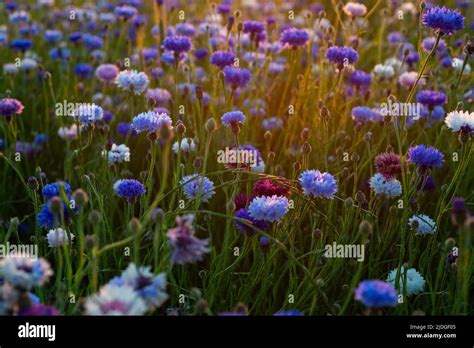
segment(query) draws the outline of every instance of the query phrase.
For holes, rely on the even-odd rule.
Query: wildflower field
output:
[[[473,150],[474,120],[474,75],[471,70],[474,47],[474,4],[469,1],[426,1],[370,0],[364,2],[295,0],[99,0],[95,1],[3,0],[0,9],[0,315],[472,315],[474,311],[474,175]]]

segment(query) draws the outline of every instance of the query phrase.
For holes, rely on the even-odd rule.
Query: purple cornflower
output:
[[[15,114],[21,114],[24,108],[23,104],[18,100],[17,99],[7,98],[4,98],[0,99],[0,116],[9,117],[11,117]]]
[[[198,48],[194,50],[194,55],[197,61],[201,61],[205,59],[209,53],[209,51],[205,48]]]
[[[464,199],[459,197],[453,198],[452,205],[451,220],[454,226],[462,226],[466,220],[470,215],[470,212],[467,207]]]
[[[387,37],[387,42],[388,40],[389,44],[397,44],[403,42],[407,41],[406,40],[405,36],[402,33],[398,32],[390,32]]]
[[[232,86],[233,89],[242,88],[246,87],[252,77],[252,76],[248,69],[242,68],[243,69],[227,66],[223,69],[224,75],[224,81]]]
[[[445,7],[439,8],[441,7],[438,6],[427,9],[422,18],[422,23],[426,26],[432,29],[437,33],[448,35],[454,34],[455,32],[464,28],[464,18],[458,10],[452,10]]]
[[[188,23],[177,23],[175,27],[177,36],[178,35],[180,35],[190,37],[194,36],[196,32],[195,28],[192,24]]]
[[[422,47],[424,51],[429,52],[433,49],[434,45],[435,45],[436,39],[435,37],[429,37],[422,40]],[[446,42],[442,39],[440,39],[439,43],[436,49],[436,53],[441,55],[446,51],[447,47],[447,46]]]
[[[370,308],[374,308],[391,307],[396,306],[398,301],[397,293],[394,287],[390,284],[386,282],[379,280],[367,280],[360,282],[355,291],[355,299],[363,303],[366,307]]]
[[[359,17],[364,16],[367,12],[367,8],[365,5],[358,3],[352,2],[348,2],[348,3],[344,5],[343,10],[346,15],[353,17]]]
[[[445,93],[437,91],[427,90],[423,90],[419,92],[418,93],[416,97],[417,102],[418,102],[425,105],[429,108],[433,109],[435,106],[440,105],[446,104],[447,101],[447,97]]]
[[[312,196],[315,198],[323,197],[326,198],[333,199],[336,192],[337,192],[338,188],[337,182],[334,176],[328,173],[317,170],[307,170],[300,174],[299,178],[299,182],[303,190],[304,196]]]
[[[158,57],[159,56],[159,52],[158,49],[154,48],[143,48],[142,51],[142,55],[145,62],[151,62],[155,61]]]
[[[228,51],[215,51],[212,55],[210,60],[211,64],[215,65],[222,69],[226,66],[232,65],[234,62],[235,56],[232,52]]]
[[[267,222],[255,219],[251,217],[247,208],[243,208],[236,211],[235,216],[237,218],[245,220],[247,224],[236,219],[234,219],[234,224],[235,228],[242,232],[245,232],[249,234],[254,234],[255,230],[252,226],[260,230],[266,230],[269,226]]]
[[[295,49],[299,46],[304,46],[309,40],[309,36],[306,30],[294,28],[286,28],[281,35],[280,41],[283,45],[287,45]]]
[[[243,24],[243,32],[249,34],[253,37],[254,37],[264,32],[265,28],[265,27],[264,23],[257,21],[245,21]]]
[[[428,168],[438,168],[442,166],[444,162],[444,155],[437,149],[433,147],[429,146],[421,145],[411,147],[408,151],[408,161],[415,164],[423,169]]]
[[[163,105],[169,102],[172,98],[171,93],[166,89],[160,88],[156,88],[154,89],[148,89],[145,95],[147,99],[152,99],[156,104],[157,105]]]
[[[117,180],[113,186],[116,195],[122,198],[125,198],[129,200],[132,200],[144,194],[145,194],[146,190],[141,182],[137,180],[133,179],[120,179],[122,180]]]
[[[246,116],[240,111],[232,111],[225,113],[221,118],[221,120],[224,126],[228,127],[232,127],[233,125],[240,124],[244,124],[246,120]]]
[[[371,75],[361,70],[355,70],[351,75],[349,79],[349,82],[353,85],[357,87],[369,87],[371,82]]]
[[[103,64],[99,66],[98,66],[95,71],[95,76],[101,80],[105,82],[110,82],[114,80],[116,78],[120,71],[118,67],[116,65],[112,64]]]
[[[355,63],[359,57],[357,51],[350,47],[345,47],[331,46],[327,51],[325,57],[331,62],[337,65],[338,68],[341,69],[345,67],[346,65]]]
[[[164,48],[169,51],[173,51],[176,55],[189,51],[191,48],[191,42],[189,38],[185,36],[169,36],[167,37],[166,37],[163,43],[163,48]]]
[[[172,252],[171,260],[175,264],[179,264],[194,263],[202,260],[205,254],[210,252],[208,245],[208,239],[201,240],[195,237],[195,231],[193,225],[194,215],[188,214],[190,215],[178,216],[176,218],[176,227],[168,230],[167,235]]]
[[[26,308],[20,310],[17,314],[20,316],[59,316],[60,314],[58,310],[55,307],[41,304],[37,304],[33,304],[30,306]]]

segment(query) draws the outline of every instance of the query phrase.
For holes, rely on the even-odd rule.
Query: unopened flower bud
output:
[[[73,192],[72,196],[75,202],[80,206],[84,206],[88,203],[88,199],[89,199],[88,195],[85,191],[81,189],[78,189]]]
[[[208,119],[205,124],[205,128],[208,133],[211,133],[215,131],[217,127],[217,125],[215,119],[212,117]]]

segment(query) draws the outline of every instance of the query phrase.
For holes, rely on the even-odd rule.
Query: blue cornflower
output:
[[[131,200],[136,198],[141,195],[143,195],[146,191],[142,183],[137,180],[133,179],[122,179],[115,182],[113,186],[114,191],[117,196]]]
[[[446,104],[447,100],[447,97],[445,93],[437,91],[427,90],[422,90],[417,94],[416,98],[417,102],[418,102],[425,105],[429,108],[433,109],[435,106],[440,105]]]
[[[19,255],[9,255],[3,259],[1,263],[2,274],[5,282],[10,284],[17,288],[28,291],[37,286],[41,286],[48,282],[53,273],[49,263],[45,259],[41,258],[33,257],[35,255],[26,255],[26,257]]]
[[[69,35],[69,41],[72,41],[70,42],[74,43],[82,41],[83,37],[83,33],[81,32],[74,32]]]
[[[210,60],[211,64],[215,65],[222,69],[226,66],[231,65],[234,63],[235,56],[232,52],[228,51],[215,51],[212,55]]]
[[[345,47],[331,46],[327,51],[325,57],[331,62],[335,64],[340,68],[342,68],[346,65],[355,63],[359,57],[357,51],[350,47]]]
[[[397,305],[398,301],[397,293],[394,287],[390,284],[386,282],[379,280],[365,280],[360,282],[358,286],[355,290],[355,299],[363,303],[366,307],[371,308],[393,307]]]
[[[21,51],[25,51],[31,48],[32,46],[32,41],[28,39],[15,39],[10,42],[10,48]]]
[[[63,35],[61,31],[57,30],[46,30],[44,33],[45,40],[50,43],[53,43],[61,40]]]
[[[79,63],[77,64],[76,64],[73,71],[74,71],[74,74],[81,78],[86,78],[92,75],[93,69],[91,65],[86,63]]]
[[[429,217],[423,214],[418,214],[420,215],[414,215],[410,218],[408,222],[409,226],[413,227],[416,232],[416,234],[424,235],[429,234],[433,234],[436,230],[436,223]]]
[[[15,11],[9,15],[9,18],[10,22],[14,24],[25,23],[25,24],[29,22],[30,20],[30,15],[28,12],[24,11]],[[6,5],[9,5],[10,2],[9,1],[5,1]]]
[[[293,47],[291,48],[295,48],[299,46],[304,46],[309,40],[309,35],[306,30],[302,29],[292,28],[286,28],[281,35],[280,41],[283,45],[287,45]]]
[[[163,43],[163,48],[164,48],[169,51],[173,51],[176,54],[178,54],[186,52],[190,50],[192,45],[190,39],[186,36],[181,36],[177,35],[179,36],[170,36],[166,37]]]
[[[161,113],[159,114],[153,111],[149,111],[141,113],[133,118],[132,125],[133,129],[138,133],[145,132],[155,132],[159,130],[163,126],[170,128],[172,125],[172,121],[170,117],[165,113]]]
[[[70,57],[71,53],[71,52],[68,48],[64,47],[55,47],[48,52],[49,56],[54,60],[61,60],[65,61],[66,60]]]
[[[452,10],[445,7],[441,8],[438,6],[427,9],[422,18],[422,23],[426,26],[432,29],[437,33],[443,33],[441,34],[451,35],[455,33],[455,32],[464,28],[464,18],[458,10]]]
[[[93,50],[102,48],[104,44],[104,40],[100,37],[95,35],[87,34],[86,33],[83,37],[83,41],[86,47],[89,49]]]
[[[63,216],[65,223],[68,223],[70,219],[70,215],[68,207],[72,199],[68,194],[68,201],[61,200],[63,213],[56,213],[52,211],[50,206],[51,201],[49,200],[43,207],[37,217],[38,225],[43,228],[48,229],[57,227],[61,225],[61,220]],[[78,208],[74,208],[73,211],[76,212]]]
[[[257,220],[251,217],[247,208],[242,208],[235,212],[235,217],[242,219],[247,220],[248,225],[234,218],[234,224],[235,228],[242,232],[245,232],[253,235],[256,231],[252,226],[260,230],[266,230],[269,226],[267,222],[263,221]]]
[[[371,75],[361,70],[355,70],[351,75],[349,79],[349,82],[353,85],[360,88],[361,87],[369,87],[371,82]]]
[[[265,236],[261,236],[259,239],[259,245],[263,252],[265,252],[269,251],[271,245],[270,240],[269,238]]]
[[[333,198],[338,189],[337,181],[334,176],[328,173],[317,170],[306,170],[300,174],[299,178],[299,182],[303,190],[304,196],[309,196],[311,195],[315,198],[323,197],[331,199]]]
[[[232,86],[233,89],[242,88],[246,87],[250,80],[251,80],[252,76],[249,70],[242,68],[243,69],[227,66],[223,69],[224,75],[224,81]]]
[[[62,188],[66,194],[66,195],[70,195],[71,191],[71,188],[69,183],[62,181],[58,182],[57,182],[45,185],[42,190],[42,193],[45,198],[49,200],[53,197],[57,196],[61,196],[60,195]]]
[[[410,296],[414,294],[417,294],[423,291],[425,285],[425,281],[422,275],[417,272],[415,268],[411,268],[407,270],[405,275],[405,268],[402,266],[399,273],[399,281],[396,285],[396,279],[398,268],[393,269],[389,274],[386,280],[399,291],[403,293],[402,289],[404,289],[405,279],[406,275],[406,295]]]
[[[81,123],[85,125],[91,125],[103,119],[103,108],[95,104],[81,104],[75,109],[74,113],[74,117],[78,118]]]
[[[115,79],[115,83],[117,84],[120,89],[131,92],[132,91],[137,95],[141,94],[146,91],[149,83],[149,79],[147,75],[143,72],[139,72],[136,70],[124,70],[119,73]]]
[[[121,6],[117,6],[114,11],[117,16],[123,19],[129,19],[135,16],[137,13],[138,12],[136,8],[132,6],[123,5]]]
[[[353,120],[361,123],[381,121],[381,115],[376,111],[366,106],[357,106],[352,109],[351,114]]]
[[[182,186],[185,196],[190,200],[192,200],[199,196],[200,197],[200,201],[205,202],[209,201],[215,193],[214,188],[215,190],[214,184],[211,180],[206,177],[203,177],[198,174],[194,174],[183,177],[180,182]]]
[[[398,180],[393,178],[389,179],[385,177],[380,173],[376,173],[370,180],[370,186],[374,191],[378,195],[383,194],[387,196],[388,198],[392,198],[400,196],[402,192],[402,188],[401,184]]]
[[[151,272],[150,267],[145,267],[143,266],[139,267],[133,263],[130,263],[120,276],[112,279],[108,284],[115,286],[131,286],[145,302],[148,308],[151,309],[159,307],[168,299],[168,295],[166,292],[167,281],[166,280],[166,274],[162,273],[155,275]]]
[[[444,162],[444,155],[437,149],[433,147],[429,146],[421,145],[411,147],[408,151],[408,158],[409,162],[413,163],[423,168],[438,168],[442,166]]]
[[[244,124],[246,120],[246,116],[240,111],[231,111],[226,113],[220,118],[225,127],[230,127],[235,124]]]
[[[251,201],[248,210],[249,214],[253,219],[265,221],[270,222],[280,221],[289,210],[289,202],[286,197],[274,195],[270,197],[264,196],[255,198]]]
[[[434,107],[434,109],[430,110],[429,109],[429,108],[423,105],[422,106],[420,110],[420,114],[421,118],[432,121],[441,121],[445,119],[446,113],[445,109],[441,106],[439,105]]]
[[[123,136],[126,136],[130,134],[131,136],[135,136],[139,133],[134,129],[133,129],[131,124],[127,122],[119,122],[116,129],[119,134]]]

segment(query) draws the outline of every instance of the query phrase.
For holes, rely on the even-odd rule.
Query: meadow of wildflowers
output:
[[[30,0],[3,0],[0,5],[0,290],[0,315],[429,315],[474,315],[474,171],[473,167],[474,95],[473,55],[474,5],[470,0],[423,1],[371,0],[356,2],[297,0],[104,0],[90,1]]]

